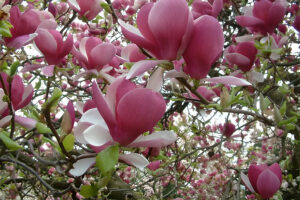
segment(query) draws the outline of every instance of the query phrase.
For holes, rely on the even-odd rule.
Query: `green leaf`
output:
[[[111,146],[107,148],[99,153],[98,154],[96,158],[96,165],[99,169],[102,174],[105,175],[106,175],[113,170],[115,165],[118,161],[119,153],[119,147],[117,146]]]
[[[52,132],[50,128],[48,128],[45,124],[38,122],[36,123],[36,127],[37,131],[41,134],[45,134],[50,133]]]
[[[291,117],[285,120],[280,121],[278,124],[278,126],[286,125],[287,124],[296,123],[297,122],[297,118],[298,117],[295,116]]]
[[[279,91],[284,94],[288,94],[290,91],[288,86],[284,84],[283,85],[279,87]]]
[[[56,88],[55,88],[52,95],[43,105],[43,109],[50,109],[51,111],[55,109],[58,103],[60,98],[62,95],[62,93],[60,89]]]
[[[285,100],[280,109],[280,113],[283,117],[285,115],[287,106],[286,107],[286,102]]]
[[[70,134],[68,134],[63,140],[63,146],[64,146],[66,151],[69,152],[73,150],[74,146],[75,139],[74,135]]]
[[[7,21],[1,20],[0,23],[0,35],[2,35],[4,37],[10,37],[12,36],[10,31],[10,27],[12,27],[12,25]]]
[[[18,143],[14,141],[9,137],[9,133],[4,131],[3,131],[1,132],[0,133],[0,140],[2,140],[2,141],[8,149],[15,151],[24,148],[18,144]]]
[[[278,125],[282,120],[282,117],[280,113],[280,112],[275,104],[274,105],[274,111],[273,115],[274,114],[275,121]]]
[[[19,68],[20,63],[21,62],[17,61],[13,63],[10,67],[10,76],[16,75],[14,74],[16,73],[18,66]]]
[[[80,193],[83,197],[88,198],[95,196],[98,194],[98,190],[96,186],[92,185],[83,185],[82,187],[81,185]]]
[[[109,5],[109,4],[102,2],[101,1],[100,6],[108,13],[112,13],[111,9]]]

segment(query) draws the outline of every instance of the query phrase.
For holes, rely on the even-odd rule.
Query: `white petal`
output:
[[[95,125],[88,127],[83,133],[84,138],[87,142],[87,143],[92,145],[95,146],[101,146],[108,142],[113,141],[113,140],[108,130],[109,129],[106,129],[101,126],[97,125]]]
[[[88,169],[89,168],[96,162],[96,158],[94,157],[90,158],[87,158],[81,159],[77,161],[73,164],[73,169],[72,169],[69,171],[71,175],[76,176],[74,177],[79,176],[80,176],[84,174]]]
[[[88,143],[85,139],[83,133],[88,127],[92,126],[92,124],[88,122],[79,122],[77,126],[74,129],[74,135],[76,139],[76,141],[77,141],[83,144],[88,144]]]
[[[175,142],[177,138],[177,134],[172,131],[158,131],[160,132],[155,132],[149,135],[145,136],[140,136],[134,141],[130,144],[129,143],[128,147],[162,147],[167,146]]]
[[[155,91],[159,92],[163,83],[163,75],[164,69],[160,67],[155,70],[155,71],[150,77],[147,84],[146,88],[149,88]]]
[[[88,122],[92,124],[96,124],[99,125],[108,130],[108,128],[103,118],[100,114],[97,108],[92,108],[94,109],[91,109],[85,112],[82,116],[79,122]]]
[[[80,42],[79,47],[79,49],[82,54],[86,59],[87,61],[88,59],[88,58],[86,50],[86,43],[88,39],[88,37],[83,38]]]
[[[83,110],[84,104],[83,102],[77,101],[75,106],[77,110],[80,114],[83,114]]]
[[[124,154],[119,156],[119,159],[130,165],[135,166],[137,168],[142,169],[148,165],[149,163],[147,159],[142,155],[135,153],[131,153],[129,154]]]

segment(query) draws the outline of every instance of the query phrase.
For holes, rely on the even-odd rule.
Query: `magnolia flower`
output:
[[[255,1],[254,6],[245,8],[245,12],[243,16],[237,16],[236,19],[237,23],[243,27],[247,27],[250,32],[255,33],[260,33],[264,35],[268,33],[273,33],[277,25],[281,22],[284,17],[286,9],[286,0],[277,0],[273,1],[269,0],[261,0],[259,1]]]
[[[75,112],[74,107],[72,101],[69,101],[66,107],[66,110],[63,116],[62,122],[61,125],[61,129],[66,133],[71,133],[72,130],[74,125],[75,119]]]
[[[218,16],[223,7],[223,0],[213,0],[213,2],[212,4],[206,1],[198,0],[194,0],[192,4],[192,12],[194,19],[195,19],[203,15],[210,15],[216,17]]]
[[[41,28],[51,29],[55,29],[57,25],[51,13],[50,13],[46,11],[40,11],[33,9],[29,9],[27,10],[23,13],[21,13],[18,7],[19,6],[13,6],[10,11],[10,17],[9,19],[10,23],[14,26],[10,30],[12,37],[4,38],[4,40],[7,46],[13,48],[19,48],[31,42],[33,38],[37,36],[35,32],[39,26]]]
[[[212,64],[219,58],[223,49],[224,44],[224,40],[223,31],[218,21],[213,17],[206,15],[204,15],[195,20],[193,33],[191,37],[191,40],[184,53],[183,57],[186,62],[187,66],[184,68],[184,72],[190,75],[192,78],[199,79],[206,77],[210,69]]]
[[[9,83],[7,79],[8,79],[8,75],[6,73],[2,72],[1,71],[0,75],[2,78],[5,86],[4,87],[3,86],[1,82],[0,84],[0,88],[3,88],[5,87],[6,91],[8,91],[11,93],[11,99],[10,99],[14,110],[17,110],[22,108],[29,104],[33,95],[33,89],[32,85],[29,84],[27,87],[24,87],[23,83],[22,78],[18,75],[13,76],[11,83],[11,90],[9,91]]]
[[[242,172],[241,176],[242,180],[247,188],[252,192],[254,193],[255,192],[259,194],[263,199],[267,199],[272,197],[277,191],[280,187],[282,182],[282,172],[278,163],[274,163],[274,164],[270,166],[265,165],[259,165],[251,164],[248,171],[248,177],[244,174]]]
[[[28,105],[30,102],[34,93],[32,85],[28,85],[27,87],[24,87],[23,82],[20,76],[16,75],[12,77],[11,85],[11,89],[9,91],[9,87],[8,76],[6,73],[2,72],[0,74],[4,83],[4,87],[1,82],[0,85],[0,114],[1,118],[0,122],[0,126],[6,125],[10,120],[11,119],[11,115],[9,115],[10,111],[6,102],[3,102],[3,97],[4,95],[3,88],[5,88],[5,90],[11,94],[11,99],[10,99],[12,106],[15,111],[20,109]],[[25,127],[26,128],[30,129],[35,127],[36,121],[32,119],[15,115],[14,120],[19,124]]]
[[[152,131],[156,124],[164,114],[166,107],[165,101],[159,93],[147,88],[139,88],[133,83],[123,78],[119,78],[109,86],[105,97],[104,98],[95,82],[93,85],[93,98],[97,108],[90,109],[84,113],[74,130],[74,134],[78,142],[89,145],[94,150],[98,152],[113,144],[118,143],[123,146],[130,147],[161,147],[166,146],[172,143],[176,140],[176,134],[171,131],[165,131],[155,132],[146,136],[141,135],[145,132]],[[119,159],[131,165],[142,168],[149,164],[146,158],[139,154],[133,153],[120,155]],[[74,168],[69,172],[75,176],[80,176],[91,166],[95,163],[95,158],[89,158],[77,161],[73,166]]]
[[[255,47],[253,42],[241,42],[236,45],[232,45],[227,48],[224,52],[225,59],[231,66],[236,65],[237,65],[239,69],[240,69],[244,72],[250,71],[256,58],[257,50]]]
[[[5,94],[2,88],[0,88],[0,128],[1,128],[7,125],[10,121],[12,117],[11,115],[4,114],[7,113],[8,107],[8,106],[7,102],[3,101],[3,96],[4,98]]]
[[[157,2],[145,4],[140,10],[137,17],[137,23],[138,29],[120,20],[119,22],[122,28],[122,31],[126,38],[141,47],[149,51],[158,59],[173,60],[181,56],[189,41],[193,28],[193,22],[192,15],[185,0],[161,0]]]
[[[222,134],[228,138],[232,137],[231,136],[235,131],[235,125],[230,122],[226,122],[225,124],[221,125],[219,125],[219,128]]]
[[[63,42],[62,35],[57,31],[55,30],[39,29],[37,31],[38,35],[34,40],[35,44],[42,53],[44,55],[45,59],[49,65],[53,65],[60,64],[60,63],[65,56],[70,52],[73,46],[73,35],[69,34],[65,42]]]
[[[81,41],[80,40],[79,51],[74,47],[72,50],[72,54],[76,57],[79,62],[85,69],[90,70],[97,69],[95,70],[100,70],[104,67],[103,66],[111,62],[116,53],[116,50],[113,44],[109,43],[102,42],[101,39],[94,37],[85,37]]]
[[[102,0],[88,0],[90,1],[84,0],[68,0],[68,3],[70,7],[74,10],[81,16],[87,18],[87,20],[91,20],[98,15],[101,10],[102,12],[102,8],[100,4],[101,4]]]

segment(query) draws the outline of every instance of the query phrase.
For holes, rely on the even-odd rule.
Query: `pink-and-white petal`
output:
[[[159,92],[163,83],[163,77],[164,69],[160,67],[158,67],[155,71],[150,77],[148,80],[148,82],[146,88],[152,89],[153,90]]]
[[[149,165],[149,162],[143,155],[135,153],[132,153],[128,154],[124,154],[119,156],[119,160],[121,160],[128,164],[136,167],[137,168],[142,169],[148,165]]]
[[[129,79],[133,78],[140,75],[156,66],[156,65],[161,64],[164,62],[167,62],[164,60],[144,60],[137,62],[132,66],[127,75],[126,78]]]
[[[158,131],[160,132],[155,132],[149,135],[145,136],[140,136],[130,144],[127,146],[132,147],[162,147],[167,146],[175,142],[177,138],[177,134],[172,131]]]
[[[248,176],[246,176],[242,171],[241,173],[241,179],[245,186],[253,193],[255,192],[255,191],[250,182]]]
[[[35,128],[37,121],[33,119],[25,117],[23,117],[15,115],[15,119],[14,117],[15,122],[24,127],[27,129],[31,129]]]
[[[54,72],[54,65],[51,65],[43,67],[41,71],[42,71],[42,72],[46,77],[50,77],[53,76]]]
[[[9,115],[5,117],[0,120],[0,128],[1,128],[9,124],[11,120],[12,117],[13,116]]]
[[[248,86],[252,84],[244,79],[242,79],[232,76],[220,76],[222,77],[206,78],[201,80],[206,81],[212,83],[218,83],[231,85],[242,86]]]

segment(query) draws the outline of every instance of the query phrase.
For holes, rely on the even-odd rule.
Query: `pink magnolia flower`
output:
[[[6,73],[2,72],[0,74],[4,83],[4,87],[1,82],[0,84],[0,116],[1,118],[0,123],[0,127],[1,127],[8,124],[11,119],[10,111],[6,102],[1,102],[3,98],[4,94],[4,92],[3,88],[10,94],[11,98],[10,100],[13,108],[15,111],[20,109],[28,105],[30,102],[34,93],[32,85],[28,85],[27,87],[24,87],[23,82],[20,76],[16,75],[12,77],[11,85],[11,89],[9,91],[9,87],[8,76]],[[34,128],[36,123],[36,121],[32,119],[15,115],[14,120],[19,124],[23,126],[28,129]]]
[[[211,4],[210,2],[199,0],[195,0],[192,4],[192,12],[194,19],[195,19],[203,15],[210,15],[216,17],[218,16],[223,7],[223,0],[215,0],[211,1],[214,2]]]
[[[242,180],[246,186],[250,191],[254,193],[255,192],[259,194],[263,199],[267,199],[272,197],[277,191],[280,187],[282,182],[282,172],[278,163],[274,163],[274,164],[270,166],[265,165],[259,165],[251,164],[248,171],[248,177],[244,174],[242,172],[241,176]]]
[[[13,6],[10,11],[10,17],[9,21],[13,26],[14,27],[10,29],[12,35],[13,36],[8,38],[4,38],[4,40],[7,46],[13,48],[19,48],[31,42],[33,38],[37,35],[35,32],[36,31],[38,27],[50,29],[56,28],[57,25],[51,13],[50,13],[46,11],[40,11],[33,9],[29,9],[27,10],[23,13],[21,13],[18,7],[19,6]]]
[[[82,66],[88,70],[97,69],[95,70],[100,70],[104,67],[103,66],[111,62],[116,53],[116,50],[113,44],[109,43],[102,42],[101,39],[94,37],[85,37],[80,41],[79,50],[79,51],[74,47],[72,50],[72,54],[74,55]]]
[[[100,4],[103,1],[101,0],[88,0],[90,1],[84,0],[68,0],[68,3],[70,7],[74,10],[81,16],[87,18],[87,20],[91,20],[98,15],[101,10],[102,12],[102,8]]]
[[[9,87],[8,76],[6,73],[2,72],[0,74],[4,82],[4,87],[3,86],[1,82],[0,84],[0,88],[4,88],[5,86],[6,91],[9,91],[10,94],[11,92],[11,99],[10,99],[14,110],[17,110],[22,108],[28,105],[30,102],[33,95],[33,89],[32,85],[29,84],[27,87],[24,87],[23,83],[22,78],[18,75],[13,76],[11,83],[11,89],[9,90]]]
[[[261,0],[255,2],[253,7],[247,8],[246,7],[246,11],[243,16],[238,16],[237,15],[236,20],[238,24],[244,27],[247,27],[250,32],[255,33],[260,33],[264,35],[268,33],[273,33],[278,24],[281,22],[284,17],[286,9],[286,0],[277,0],[273,1],[269,0]]]
[[[191,37],[191,40],[184,53],[183,57],[186,62],[187,66],[184,68],[184,72],[190,75],[192,78],[199,79],[206,77],[210,69],[212,64],[219,58],[223,49],[224,43],[224,38],[222,29],[218,21],[213,17],[206,15],[204,15],[195,20],[193,33]]]
[[[45,58],[45,59],[49,65],[55,65],[60,64],[62,60],[71,50],[73,46],[73,37],[70,33],[67,37],[66,41],[63,42],[63,40],[62,36],[59,31],[53,30],[49,30],[41,28],[37,30],[38,35],[34,40],[35,43],[38,48],[43,54]]]
[[[147,167],[152,171],[153,171],[157,170],[160,166],[160,161],[158,160],[156,161],[154,161],[150,163]]]
[[[159,93],[147,88],[138,88],[135,84],[124,78],[117,79],[109,86],[105,97],[104,98],[95,82],[93,85],[93,98],[97,108],[90,109],[84,113],[74,130],[74,134],[78,142],[90,145],[92,149],[97,152],[101,151],[111,145],[118,143],[123,146],[130,147],[152,147],[159,148],[173,143],[176,139],[176,134],[171,131],[165,131],[155,132],[144,137],[142,134],[153,129],[156,124],[164,114],[166,107],[165,101]],[[149,164],[146,158],[139,154],[134,153],[120,155],[119,159],[131,165],[142,168]],[[77,161],[73,166],[74,168],[69,172],[75,176],[80,176],[91,166],[95,163],[95,158],[88,158]]]
[[[144,5],[139,12],[137,18],[137,23],[138,29],[120,20],[120,24],[122,28],[122,31],[126,38],[141,47],[149,51],[158,59],[173,60],[181,56],[189,41],[193,28],[193,24],[192,15],[185,0],[161,0],[155,3],[149,3]]]
[[[222,134],[228,138],[232,137],[231,136],[235,131],[235,125],[230,122],[228,122],[223,125],[219,125],[220,130]]]
[[[249,71],[252,67],[256,58],[257,50],[255,47],[253,42],[241,42],[236,45],[232,45],[227,48],[224,53],[225,58],[226,60],[231,66],[236,65],[238,66],[238,68],[245,72]]]

